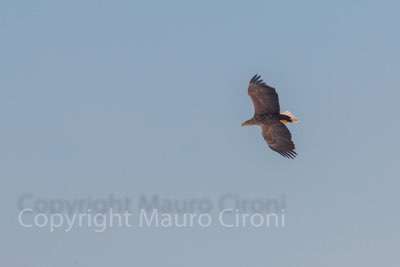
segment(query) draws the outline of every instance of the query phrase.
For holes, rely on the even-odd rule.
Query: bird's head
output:
[[[244,121],[241,125],[242,127],[245,126],[250,126],[255,125],[257,124],[254,118],[252,118],[252,119]]]

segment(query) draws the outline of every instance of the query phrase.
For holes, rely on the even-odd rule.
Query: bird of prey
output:
[[[280,113],[280,106],[278,96],[275,89],[264,82],[261,78],[261,76],[257,74],[251,78],[248,88],[248,93],[253,103],[255,112],[253,118],[242,123],[242,126],[246,126],[257,125],[261,127],[263,136],[270,148],[285,157],[292,159],[296,157],[295,146],[292,140],[292,137],[290,132],[286,126],[287,123],[295,123],[299,121],[292,113],[288,111]]]

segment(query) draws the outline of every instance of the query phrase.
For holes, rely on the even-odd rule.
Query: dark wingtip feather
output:
[[[291,157],[293,160],[296,156],[298,154],[294,151],[292,150],[287,152]]]
[[[250,83],[250,84],[254,84],[263,86],[267,86],[265,82],[261,79],[261,75],[257,74],[256,74],[251,78]]]
[[[290,155],[286,152],[279,152],[281,155],[287,158],[290,158]]]
[[[278,151],[278,153],[282,155],[284,157],[288,158],[293,159],[295,158],[297,154],[296,152],[292,150],[293,151]]]
[[[254,83],[258,78],[258,74],[256,74],[251,78],[250,83]]]

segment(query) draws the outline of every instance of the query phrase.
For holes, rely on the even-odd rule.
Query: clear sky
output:
[[[0,266],[193,266],[273,266],[278,267],[399,266],[400,216],[398,212],[399,194],[399,125],[400,67],[399,2],[395,1],[107,1],[21,1],[1,0],[0,5],[0,158],[1,191]],[[197,196],[216,196],[228,192],[249,196],[285,196],[287,204],[287,226],[283,229],[254,230],[242,229],[114,229],[101,233],[80,229],[68,233],[22,228],[17,221],[17,202],[22,194],[29,193],[38,198],[57,198],[102,197],[111,194],[134,197],[140,194],[159,194],[179,198]],[[253,109],[247,94],[247,82],[256,72],[277,89],[283,110],[290,110],[300,118],[300,124],[290,126],[300,156],[295,160],[288,160],[269,150],[256,127],[241,128],[241,122],[251,117]]]

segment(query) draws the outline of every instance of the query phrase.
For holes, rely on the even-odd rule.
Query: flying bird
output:
[[[253,118],[242,123],[242,126],[246,126],[257,125],[261,127],[262,131],[262,135],[268,144],[269,147],[283,156],[291,159],[295,158],[297,154],[295,151],[295,144],[293,143],[291,133],[285,124],[298,122],[298,120],[292,113],[288,111],[280,113],[280,107],[278,95],[275,89],[264,82],[261,78],[261,76],[256,74],[249,82],[248,90],[248,94],[252,100],[255,112]]]

